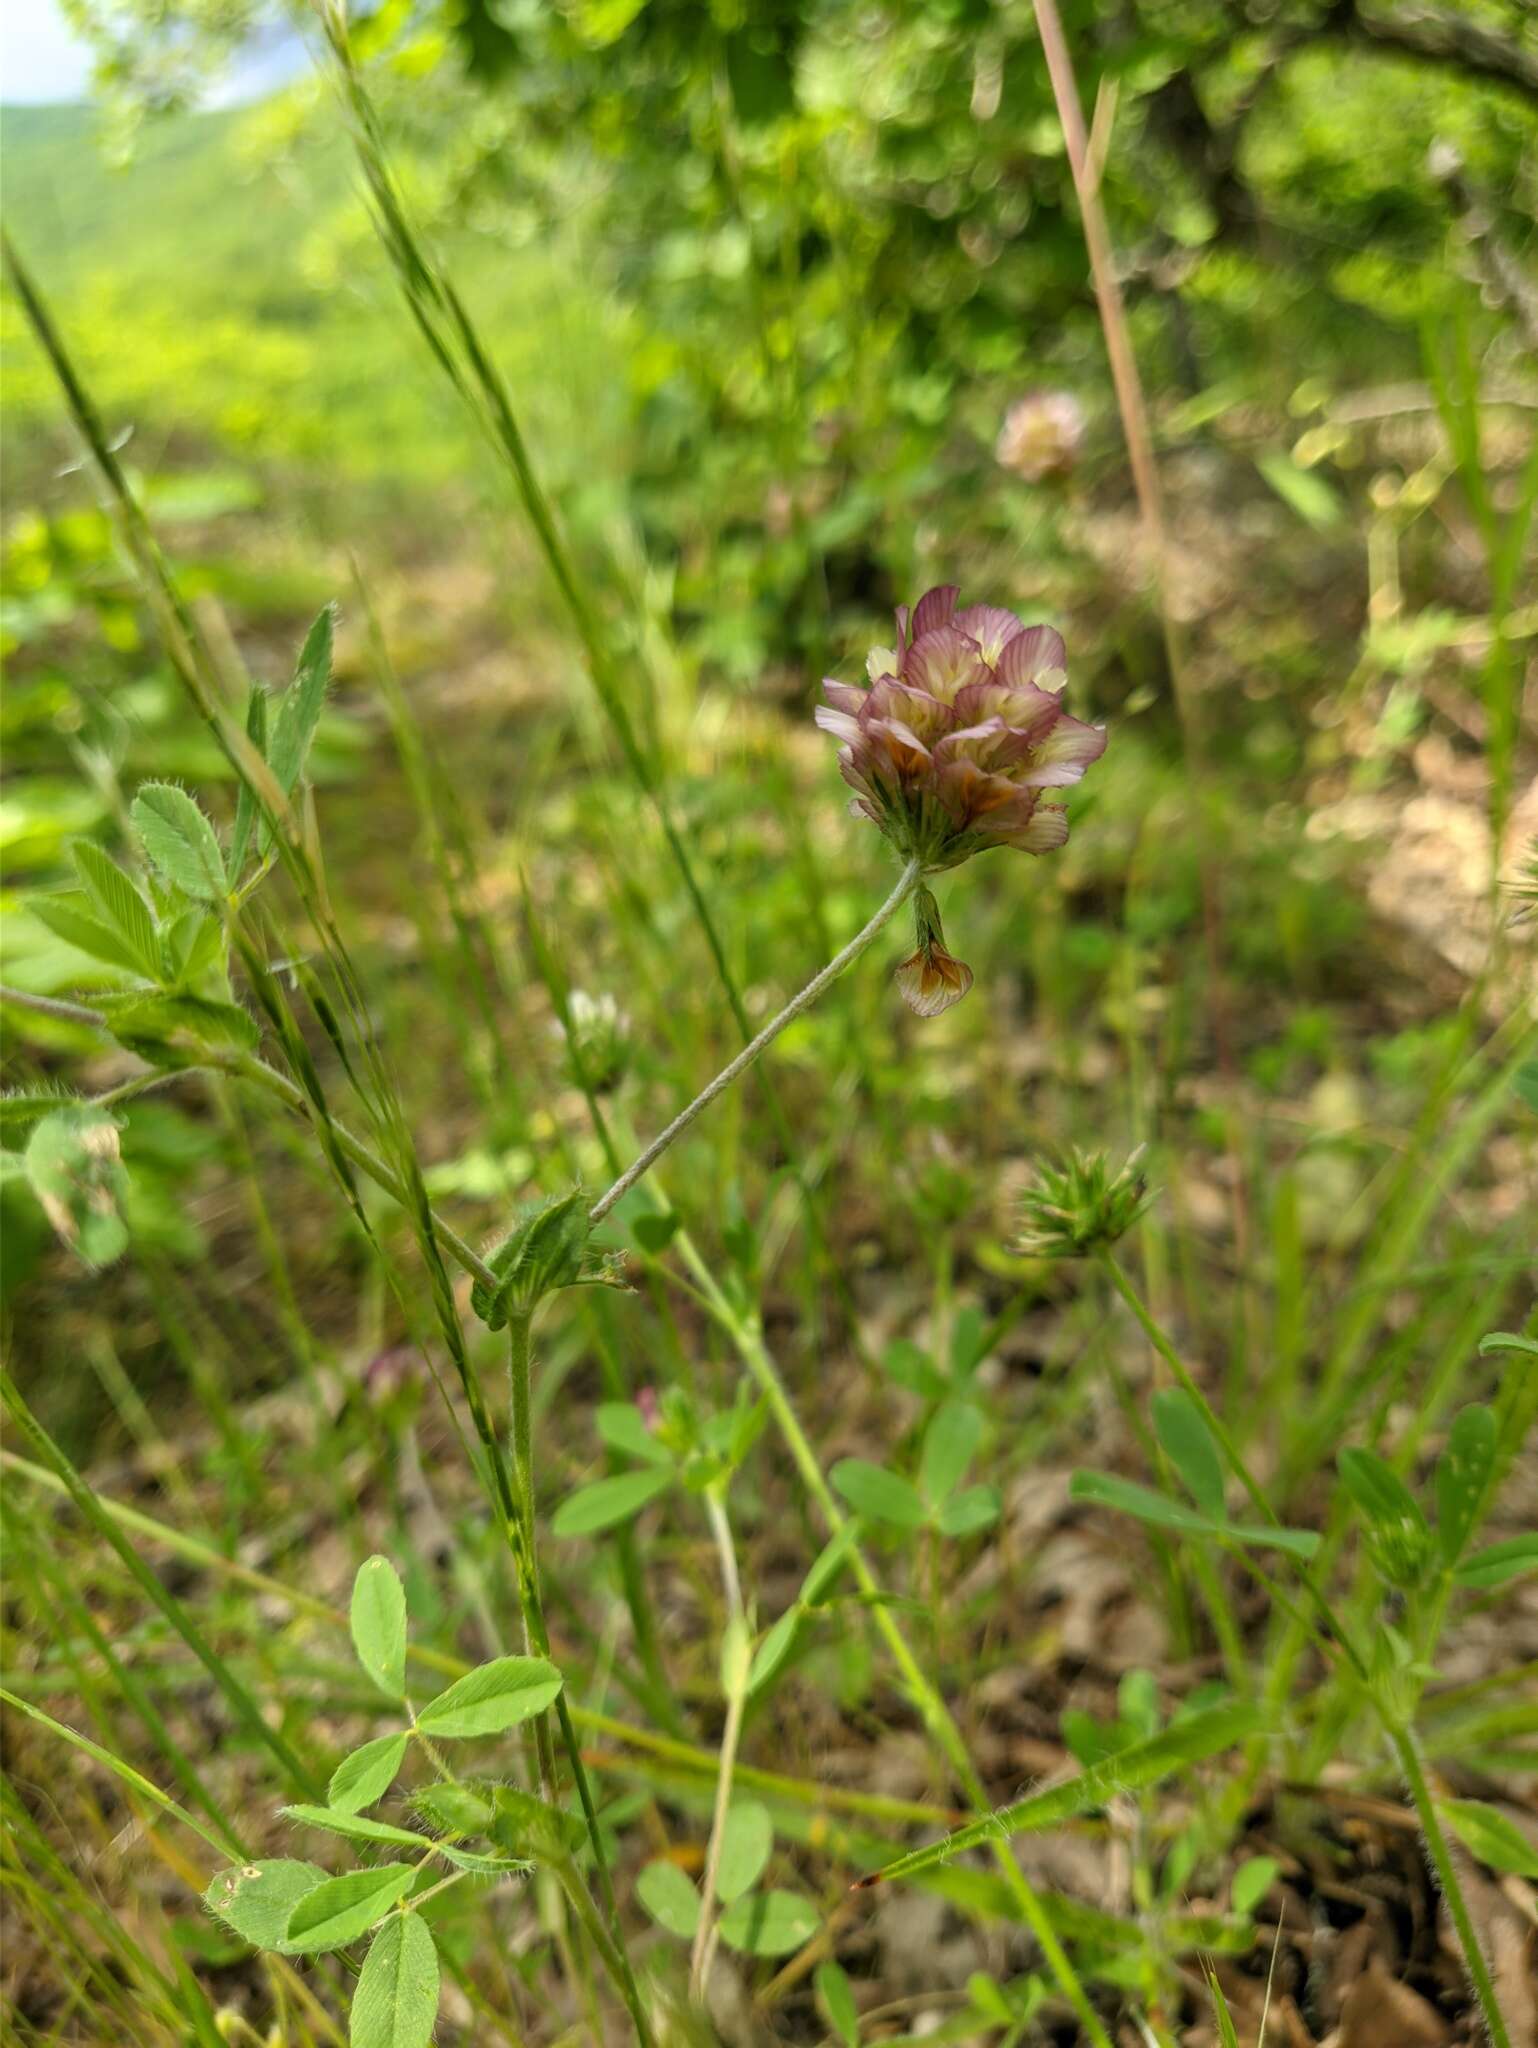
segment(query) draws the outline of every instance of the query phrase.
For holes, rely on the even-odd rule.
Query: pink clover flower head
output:
[[[897,612],[897,646],[870,651],[868,688],[827,679],[815,721],[840,741],[840,772],[856,793],[851,810],[874,821],[905,861],[917,859],[926,874],[947,869],[994,845],[1042,855],[1063,844],[1068,836],[1066,810],[1050,794],[1077,782],[1106,747],[1105,729],[1074,720],[1062,708],[1067,663],[1062,637],[1049,626],[1028,626],[1006,609],[981,604],[958,609],[958,587],[942,585]]]

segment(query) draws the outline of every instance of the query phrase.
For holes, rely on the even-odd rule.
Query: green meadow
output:
[[[295,82],[251,105],[200,112],[207,82],[281,17],[131,5],[102,31],[97,103],[4,109],[0,1216],[4,2031],[23,2044],[841,2044],[1517,2048],[1538,2038],[1538,1464],[1536,599],[1538,44],[1517,0],[1232,10],[1214,0],[695,8],[670,0],[313,11]]]

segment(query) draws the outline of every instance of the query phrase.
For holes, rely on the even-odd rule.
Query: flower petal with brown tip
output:
[[[916,952],[894,970],[894,977],[905,1002],[914,1013],[923,1017],[935,1017],[962,999],[972,987],[974,978],[971,968],[954,958],[938,946]]]

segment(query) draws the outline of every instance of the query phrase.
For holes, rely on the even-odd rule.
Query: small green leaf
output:
[[[1073,1473],[1069,1493],[1072,1499],[1112,1508],[1153,1525],[1189,1533],[1214,1536],[1223,1533],[1217,1524],[1165,1495],[1110,1474],[1080,1471]]]
[[[109,1029],[120,1043],[155,1065],[174,1069],[207,1064],[225,1054],[253,1052],[259,1046],[260,1032],[254,1018],[238,1004],[187,994],[150,992],[103,1000]]]
[[[360,1814],[328,1807],[300,1803],[283,1806],[279,1810],[283,1815],[299,1824],[310,1826],[350,1839],[383,1841],[398,1845],[427,1849],[433,1846],[431,1839],[416,1832]]]
[[[227,895],[229,887],[221,851],[214,829],[195,801],[183,790],[171,784],[151,783],[140,788],[131,808],[130,818],[149,859],[163,877],[194,899],[216,903]]]
[[[204,1893],[204,1903],[212,1913],[252,1946],[282,1953],[296,1953],[287,1940],[288,1921],[298,1902],[326,1881],[326,1872],[314,1864],[290,1859],[273,1859],[218,1871]]]
[[[800,1589],[799,1600],[804,1607],[815,1607],[821,1602],[846,1564],[855,1545],[857,1530],[851,1525],[847,1524],[828,1541],[810,1567]]]
[[[492,1331],[504,1328],[512,1312],[533,1309],[546,1294],[566,1287],[596,1285],[624,1288],[623,1254],[603,1251],[593,1245],[587,1197],[579,1186],[562,1193],[520,1205],[507,1235],[487,1257],[494,1285],[477,1278],[471,1289],[471,1309]]]
[[[759,1643],[750,1666],[747,1689],[750,1696],[769,1683],[784,1663],[793,1648],[801,1617],[801,1609],[794,1605],[778,1618]]]
[[[1475,1856],[1492,1869],[1528,1877],[1538,1877],[1538,1847],[1516,1823],[1501,1811],[1483,1802],[1472,1800],[1437,1801],[1437,1810]]]
[[[516,1787],[498,1783],[489,1788],[495,1816],[490,1831],[503,1850],[545,1861],[561,1860],[578,1850],[586,1839],[586,1829],[580,1817]]]
[[[1478,1347],[1479,1354],[1483,1356],[1504,1351],[1517,1351],[1538,1357],[1538,1339],[1520,1333],[1510,1332],[1491,1332],[1481,1338]]]
[[[908,1339],[897,1339],[885,1349],[881,1357],[882,1368],[896,1384],[927,1399],[937,1398],[945,1394],[947,1383],[923,1349]]]
[[[417,1912],[393,1914],[376,1936],[368,1952],[353,1993],[349,2037],[350,2048],[426,2048],[435,2026],[440,1994],[439,1962],[432,1935]]]
[[[601,1403],[595,1411],[595,1422],[600,1438],[610,1448],[648,1464],[659,1466],[672,1463],[672,1454],[648,1427],[638,1407],[629,1402]]]
[[[1234,1871],[1230,1885],[1230,1901],[1233,1912],[1247,1916],[1259,1906],[1280,1873],[1281,1867],[1277,1859],[1267,1856],[1246,1859]]]
[[[415,1809],[432,1826],[450,1834],[474,1835],[488,1833],[494,1821],[492,1786],[442,1782],[422,1787],[414,1796]]]
[[[1437,1538],[1443,1559],[1448,1566],[1456,1563],[1476,1525],[1489,1486],[1497,1451],[1497,1430],[1494,1415],[1487,1407],[1477,1405],[1464,1408],[1453,1421],[1446,1447],[1436,1469],[1435,1484],[1438,1508]]]
[[[529,1859],[512,1857],[507,1855],[468,1851],[457,1845],[440,1842],[437,1846],[439,1854],[456,1867],[470,1873],[496,1876],[527,1872],[533,1867]]]
[[[487,1855],[486,1849],[463,1849],[454,1841],[439,1841],[437,1850],[443,1861],[454,1865],[456,1870],[467,1870],[480,1878],[505,1878],[517,1872],[526,1872],[535,1868],[524,1855]]]
[[[110,929],[115,932],[138,964],[139,971],[152,980],[160,978],[159,944],[155,920],[146,902],[127,874],[99,847],[89,840],[76,840],[69,849],[92,912]]]
[[[169,974],[168,981],[174,993],[187,990],[222,962],[226,938],[225,929],[219,918],[201,905],[196,905],[178,916],[163,936]]]
[[[773,1846],[773,1826],[768,1810],[759,1802],[745,1801],[734,1804],[727,1813],[715,1888],[718,1899],[724,1904],[729,1904],[743,1895],[757,1882],[768,1861]]]
[[[62,1109],[82,1106],[83,1098],[57,1087],[45,1085],[35,1089],[20,1089],[0,1093],[0,1136],[12,1140],[25,1136],[47,1116]]]
[[[1231,1540],[1251,1547],[1276,1549],[1301,1558],[1313,1557],[1322,1541],[1318,1532],[1263,1525],[1247,1525],[1229,1524],[1222,1532]]]
[[[1219,2048],[1240,2048],[1238,2032],[1219,1980],[1214,1969],[1209,1964],[1205,1974],[1217,2021]]]
[[[859,2048],[860,2029],[858,2012],[849,1978],[836,1962],[828,1960],[818,1966],[814,1979],[815,1990],[831,2029],[844,2048]],[[1005,2019],[1010,2017],[1006,2010]]]
[[[352,1638],[360,1664],[377,1686],[392,1699],[404,1698],[407,1621],[405,1593],[400,1580],[389,1560],[378,1553],[365,1561],[356,1575],[351,1598],[350,1623]]]
[[[1342,1481],[1359,1510],[1370,1523],[1388,1529],[1410,1528],[1424,1533],[1426,1529],[1425,1519],[1418,1505],[1400,1478],[1382,1458],[1370,1450],[1349,1447],[1338,1454],[1337,1465]]]
[[[858,1513],[867,1518],[907,1529],[918,1529],[927,1519],[925,1503],[910,1482],[894,1472],[865,1460],[850,1458],[835,1463],[830,1476],[835,1487]]]
[[[329,1783],[327,1797],[329,1807],[342,1813],[355,1813],[375,1802],[390,1788],[402,1764],[408,1744],[408,1736],[404,1732],[382,1736],[366,1743],[345,1757],[337,1767]]]
[[[551,1523],[553,1534],[561,1539],[599,1533],[630,1519],[673,1483],[672,1463],[665,1469],[651,1467],[642,1471],[617,1474],[578,1489],[557,1508]]]
[[[1314,470],[1302,467],[1285,451],[1273,450],[1256,457],[1256,466],[1265,480],[1282,500],[1302,519],[1317,531],[1324,532],[1338,525],[1343,515],[1339,497],[1328,481]]]
[[[656,1257],[665,1251],[682,1225],[682,1217],[675,1211],[661,1211],[638,1214],[633,1221],[632,1228],[636,1241],[642,1250]]]
[[[1010,2026],[1016,2022],[1016,2016],[1002,1988],[995,1979],[986,1973],[979,1971],[968,1976],[966,1990],[972,2009],[993,2025]]]
[[[75,892],[28,897],[27,908],[54,935],[95,961],[141,976],[156,978],[154,969],[146,969],[134,949],[109,926],[91,914],[84,906],[84,899]]]
[[[1538,1569],[1538,1533],[1528,1533],[1488,1546],[1465,1559],[1454,1572],[1455,1583],[1468,1588],[1486,1590],[1501,1586],[1526,1572]]]
[[[125,1251],[130,1236],[120,1208],[128,1185],[120,1160],[119,1122],[105,1110],[89,1106],[60,1108],[40,1120],[33,1129],[24,1155],[27,1178],[50,1223],[64,1244],[92,1268],[108,1265]]]
[[[807,1899],[782,1889],[742,1896],[723,1912],[719,1924],[720,1939],[738,1952],[761,1957],[781,1956],[800,1948],[815,1936],[821,1925],[820,1915]]]
[[[1225,1491],[1222,1462],[1213,1436],[1198,1404],[1183,1389],[1175,1388],[1155,1393],[1151,1404],[1156,1435],[1163,1450],[1201,1513],[1216,1524],[1226,1520]]]
[[[954,1538],[973,1534],[997,1521],[1001,1510],[1001,1500],[996,1487],[981,1483],[965,1489],[947,1500],[938,1515],[937,1522],[942,1534]]]
[[[290,1916],[285,1937],[293,1952],[316,1955],[344,1947],[368,1931],[404,1894],[416,1877],[416,1866],[404,1862],[356,1870],[326,1881],[301,1896]]]
[[[972,1404],[950,1399],[939,1406],[926,1431],[920,1461],[919,1488],[932,1509],[940,1507],[956,1487],[975,1454],[983,1426],[982,1416]]]
[[[293,682],[279,701],[267,758],[284,793],[291,795],[303,771],[325,700],[331,677],[334,609],[330,604],[321,611],[308,632],[299,655]]]
[[[645,1866],[637,1879],[637,1893],[646,1911],[665,1930],[683,1939],[692,1939],[698,1925],[701,1907],[698,1892],[681,1869],[674,1863],[659,1859]]]
[[[551,1704],[562,1688],[562,1676],[553,1664],[541,1657],[509,1656],[483,1664],[455,1682],[419,1712],[418,1724],[426,1734],[448,1738],[466,1738],[499,1733],[538,1714]]]

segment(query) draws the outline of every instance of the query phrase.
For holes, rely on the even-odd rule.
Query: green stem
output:
[[[531,1399],[531,1343],[532,1309],[512,1313],[508,1325],[513,1417],[513,1456],[516,1497],[508,1528],[515,1552],[520,1599],[530,1644],[538,1655],[549,1657],[550,1641],[539,1587],[533,1497]],[[623,1936],[617,1899],[564,1686],[555,1703],[561,1741],[577,1789],[611,1935],[611,1951],[620,1966],[619,1985],[642,2048],[652,2048],[651,2032]]]
[[[1434,1865],[1456,1929],[1470,1977],[1494,2048],[1511,2048],[1510,2038],[1483,1950],[1476,1933],[1422,1763],[1414,1733],[1411,1728],[1386,1721],[1389,1736],[1401,1766]]]
[[[700,1114],[741,1076],[784,1029],[817,1001],[826,988],[863,954],[912,894],[920,878],[920,862],[909,860],[891,893],[856,936],[745,1046],[639,1155],[590,1209],[589,1220],[596,1225],[628,1192]]]
[[[703,1260],[694,1252],[690,1261],[713,1314],[732,1341],[757,1384],[804,1483],[831,1534],[843,1532],[848,1523],[829,1486],[755,1320],[744,1317],[721,1290]],[[981,1817],[991,1813],[992,1805],[956,1724],[908,1642],[860,1545],[851,1541],[847,1553],[857,1584],[868,1602],[873,1622],[896,1666],[928,1734],[954,1774],[975,1812]],[[1057,1982],[1095,2048],[1111,2048],[1110,2040],[1048,1917],[1007,1842],[995,1840],[991,1846],[1002,1877]]]
[[[722,1662],[727,1699],[727,1713],[721,1742],[711,1828],[701,1890],[701,1909],[691,1954],[690,1987],[694,1999],[703,2002],[718,1938],[715,1910],[717,1881],[726,1835],[734,1771],[746,1703],[750,1650],[747,1624],[733,1542],[725,1505],[725,1484],[708,1488],[703,1496],[720,1562],[727,1612]]]

